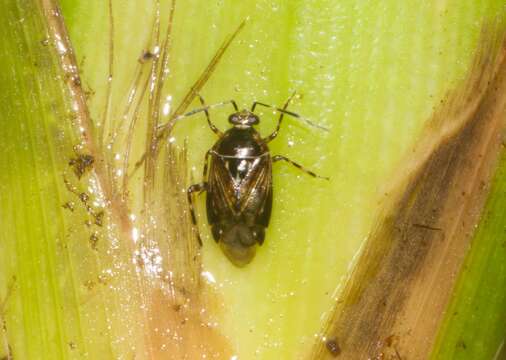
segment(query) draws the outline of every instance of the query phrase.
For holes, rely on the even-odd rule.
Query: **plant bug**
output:
[[[253,260],[256,250],[256,245],[262,245],[265,237],[265,229],[269,224],[273,200],[272,179],[272,164],[279,161],[285,161],[313,177],[323,178],[281,155],[270,156],[268,143],[277,137],[284,115],[289,115],[306,122],[312,126],[323,128],[286,109],[295,93],[287,101],[282,109],[259,102],[254,102],[250,110],[239,110],[235,101],[231,100],[212,105],[206,106],[202,97],[199,97],[203,107],[194,110],[174,118],[175,121],[204,111],[210,128],[219,138],[212,148],[206,152],[203,174],[203,182],[189,186],[187,193],[192,222],[197,234],[198,242],[202,245],[193,203],[193,193],[207,192],[206,206],[208,222],[215,240],[232,263],[237,266],[244,266]],[[261,121],[254,112],[257,105],[273,109],[280,113],[276,130],[263,139],[254,127]],[[227,118],[233,126],[223,134],[211,121],[208,109],[230,103],[236,111]]]

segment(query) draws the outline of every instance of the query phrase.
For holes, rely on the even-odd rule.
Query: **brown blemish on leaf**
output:
[[[331,356],[335,357],[337,357],[340,355],[341,351],[341,350],[336,339],[328,339],[325,343],[326,348],[331,355]]]
[[[90,246],[93,250],[97,250],[98,243],[99,239],[98,234],[95,232],[93,232],[90,236],[89,240]]]
[[[94,157],[90,155],[84,154],[79,154],[74,158],[72,158],[69,162],[69,166],[71,166],[77,178],[79,179],[87,172],[92,168],[94,161]]]
[[[95,282],[91,280],[88,280],[83,284],[84,286],[87,290],[91,290],[95,287],[96,283]]]
[[[102,227],[104,222],[104,211],[99,211],[93,214],[94,218],[95,225]]]
[[[393,355],[407,359],[424,359],[428,358],[442,314],[447,303],[487,193],[487,187],[501,148],[506,118],[506,65],[504,31],[485,29],[483,33],[474,63],[466,80],[447,96],[428,124],[410,158],[406,159],[399,174],[403,174],[391,189],[383,191],[390,194],[391,203],[385,205],[381,220],[371,233],[367,244],[343,292],[342,303],[337,305],[324,330],[326,338],[339,338],[342,359],[376,359],[385,355],[384,340],[392,334],[400,334]],[[332,358],[324,346],[318,342],[313,350],[313,359]]]
[[[64,177],[64,183],[68,191],[75,195],[80,201],[83,205],[86,211],[92,218],[93,222],[89,219],[84,222],[89,228],[93,223],[97,226],[102,227],[104,224],[105,211],[101,210],[96,210],[90,203],[90,195],[85,192],[81,192]],[[75,204],[72,202],[68,202],[61,206],[71,211],[75,211]]]
[[[68,210],[72,212],[74,211],[75,207],[75,203],[71,201],[67,202],[62,205],[63,208]]]

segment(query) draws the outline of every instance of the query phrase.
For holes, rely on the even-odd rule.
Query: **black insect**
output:
[[[251,109],[239,111],[236,102],[232,100],[206,107],[202,98],[200,98],[203,107],[177,117],[175,120],[204,111],[211,129],[220,138],[206,154],[203,175],[203,182],[190,186],[187,193],[193,225],[196,229],[198,241],[202,244],[198,229],[192,198],[193,193],[207,192],[206,204],[208,221],[215,241],[219,243],[223,251],[234,265],[243,266],[249,263],[255,255],[256,245],[262,245],[265,237],[265,229],[269,224],[271,214],[273,194],[272,185],[272,164],[279,161],[285,161],[314,177],[321,177],[281,155],[271,156],[268,145],[278,134],[284,115],[290,115],[322,129],[297,114],[286,110],[292,95],[282,109],[258,102],[254,102]],[[265,106],[273,109],[280,113],[276,130],[264,139],[253,127],[259,123],[259,118],[254,112],[256,106]],[[231,103],[236,111],[227,118],[233,126],[223,134],[211,121],[208,110],[213,107],[219,106]]]

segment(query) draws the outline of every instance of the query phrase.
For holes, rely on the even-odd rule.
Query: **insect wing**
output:
[[[267,227],[269,222],[272,205],[272,165],[270,157],[263,156],[254,161],[247,175],[242,181],[240,189],[241,190],[240,201],[240,212],[254,224],[260,224]]]
[[[254,224],[268,225],[272,203],[272,166],[270,158],[266,156],[245,159],[237,158],[225,158],[214,155],[209,175],[208,218],[210,223],[226,220],[244,221]],[[235,171],[238,169],[243,171]]]
[[[225,161],[218,156],[214,155],[212,158],[209,173],[208,180],[207,211],[209,224],[219,223],[221,218],[227,218],[232,219],[235,215],[235,206],[236,200],[235,193],[234,182],[227,169]]]

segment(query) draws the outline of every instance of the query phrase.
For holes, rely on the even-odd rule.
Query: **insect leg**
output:
[[[299,164],[294,162],[291,160],[285,157],[280,155],[277,155],[272,157],[272,161],[275,162],[282,160],[287,162],[309,175],[316,178],[321,178],[327,180],[330,178],[326,177],[320,176],[309,170],[308,170]]]
[[[207,178],[208,164],[209,159],[209,155],[210,155],[212,150],[209,150],[206,152],[205,159],[203,172],[203,176],[204,182]]]
[[[273,132],[263,140],[267,143],[271,141],[276,138],[280,129],[284,114],[285,113],[281,112],[279,117],[277,126],[274,132]],[[282,110],[286,110],[291,101],[296,94],[295,91],[287,100],[284,105],[282,109]],[[252,111],[254,110],[253,108]]]
[[[222,133],[211,121],[208,109],[206,109],[204,110],[207,120],[208,124],[212,131],[220,137],[223,135]],[[201,104],[205,109],[205,102],[203,98],[200,94],[198,94],[199,99],[200,99]],[[206,158],[207,160],[207,155]]]
[[[192,185],[188,188],[187,193],[188,201],[190,209],[191,218],[194,229],[195,228],[197,235],[197,239],[200,246],[202,246],[202,242],[199,231],[194,207],[193,200],[192,196],[194,192],[196,192],[200,193],[207,190],[207,184],[208,183],[204,182],[203,183],[195,184]]]

